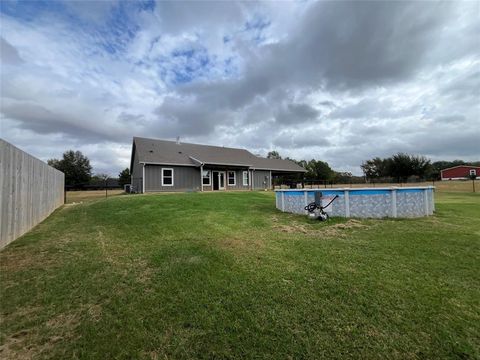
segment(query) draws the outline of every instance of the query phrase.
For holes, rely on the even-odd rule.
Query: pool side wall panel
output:
[[[392,216],[392,191],[377,191],[364,195],[359,192],[353,191],[349,191],[350,199],[350,217],[369,218],[379,218]]]

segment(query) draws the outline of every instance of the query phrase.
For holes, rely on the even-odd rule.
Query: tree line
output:
[[[353,180],[358,180],[349,172],[342,172],[334,171],[327,162],[314,159],[308,160],[298,160],[287,157],[283,160],[289,160],[303,167],[308,171],[304,174],[286,176],[282,176],[278,178],[280,182],[297,181],[305,181],[303,180],[312,181],[330,182],[341,183],[347,183]],[[271,151],[267,154],[267,158],[274,159],[283,159],[277,151]]]
[[[363,172],[366,178],[372,180],[382,178],[392,178],[399,182],[405,181],[409,178],[413,176],[427,180],[441,180],[441,170],[460,165],[468,165],[479,166],[480,162],[472,162],[468,163],[462,160],[446,161],[440,161],[432,162],[424,156],[411,155],[404,153],[398,153],[390,157],[384,158],[377,157],[363,162],[361,166]]]
[[[69,150],[64,152],[61,159],[48,159],[47,164],[61,171],[65,174],[65,185],[68,187],[77,187],[89,184],[102,184],[108,179],[113,177],[103,173],[99,173],[93,174],[89,159],[80,151]],[[118,183],[120,187],[130,183],[130,172],[129,168],[126,168],[118,174]]]
[[[389,178],[399,182],[405,182],[412,177],[416,177],[425,180],[440,180],[441,176],[441,170],[447,168],[460,165],[467,165],[480,166],[480,161],[474,162],[466,162],[462,160],[446,161],[439,161],[433,162],[425,157],[403,153],[398,153],[389,157],[385,158],[376,157],[372,159],[363,161],[361,167],[364,177],[353,176],[351,172],[340,172],[333,170],[327,162],[313,159],[308,161],[304,160],[298,160],[287,157],[284,159],[293,161],[308,171],[302,176],[291,176],[288,180],[305,180],[342,183],[372,181]],[[281,155],[276,151],[270,151],[266,158],[282,159]]]

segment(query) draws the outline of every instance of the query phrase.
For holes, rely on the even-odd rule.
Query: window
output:
[[[211,185],[211,171],[209,170],[203,170],[202,177],[202,184],[205,185]]]
[[[162,186],[174,186],[173,175],[174,172],[172,168],[162,168]]]
[[[476,173],[476,169],[470,169],[470,176],[476,176],[477,174]]]
[[[243,186],[248,186],[249,184],[249,172],[247,171],[243,171]]]
[[[231,186],[235,186],[236,184],[236,175],[235,171],[228,171],[228,185]]]

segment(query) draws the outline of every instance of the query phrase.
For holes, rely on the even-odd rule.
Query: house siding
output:
[[[251,187],[247,186],[243,186],[243,171],[249,171],[246,169],[244,170],[226,170],[226,181],[227,185],[226,189],[229,190],[247,190]],[[236,184],[234,186],[232,185],[228,185],[228,171],[235,171],[236,180]]]
[[[474,170],[476,171],[476,175],[479,176],[480,174],[480,167],[470,166],[460,166],[452,168],[441,170],[441,176],[442,180],[459,179],[466,179],[468,178],[470,174],[470,170]]]
[[[243,186],[243,171],[248,171],[248,169],[241,170],[223,169],[217,169],[219,168],[212,169],[205,166],[204,169],[212,172],[216,171],[225,172],[225,176],[226,190],[249,190],[250,186],[249,185],[245,186]],[[235,181],[235,185],[228,185],[228,172],[231,171],[235,171],[236,176]],[[211,184],[209,185],[204,185],[203,187],[204,191],[209,191],[213,190],[213,178],[211,178]]]
[[[254,171],[253,172],[253,186],[254,190],[260,190],[269,189],[270,187],[270,171],[266,170],[256,170]]]
[[[159,192],[163,191],[167,192],[174,191],[200,191],[200,169],[195,167],[171,166],[145,164],[145,192]],[[162,168],[173,169],[173,186],[162,186]]]
[[[131,184],[133,187],[133,191],[136,192],[143,192],[143,164],[139,163],[137,151],[135,149],[134,154],[133,161],[133,165],[131,171]]]

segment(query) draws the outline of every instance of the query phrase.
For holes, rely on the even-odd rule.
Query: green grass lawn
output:
[[[34,358],[131,359],[311,359],[326,358],[401,359],[480,358],[480,196],[476,194],[446,193],[436,194],[437,215],[433,217],[405,220],[354,220],[334,219],[328,223],[313,222],[305,217],[277,212],[272,193],[225,193],[121,196],[63,207],[30,232],[0,252],[1,317],[0,359]]]

